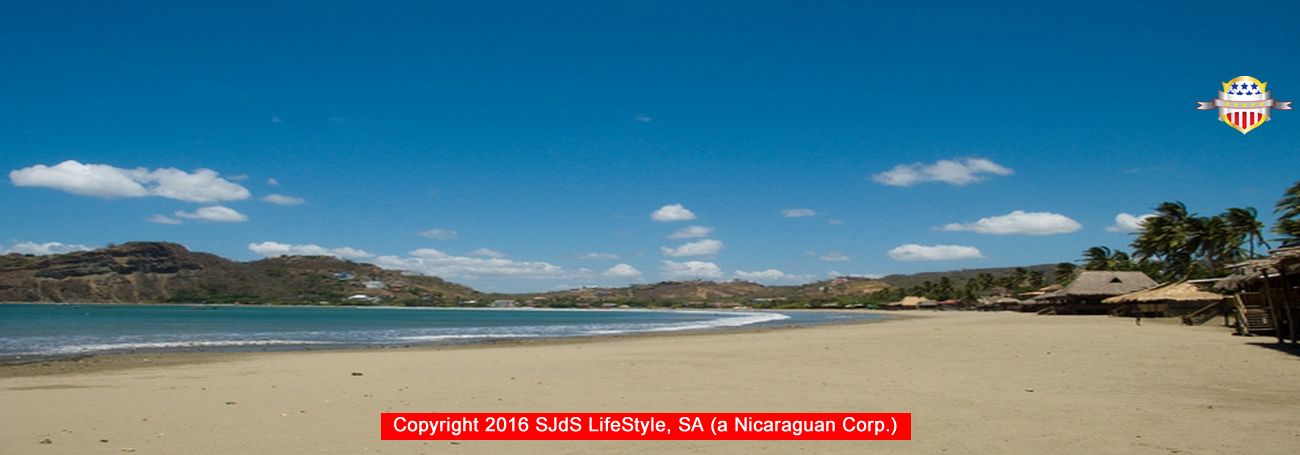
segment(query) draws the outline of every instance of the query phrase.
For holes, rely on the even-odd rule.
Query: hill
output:
[[[727,306],[794,307],[862,304],[895,299],[905,290],[927,283],[939,283],[945,276],[955,288],[984,274],[1000,277],[1014,276],[1018,268],[990,268],[887,276],[880,279],[845,277],[792,286],[770,286],[744,281],[671,281],[614,288],[585,288],[534,294],[483,294],[471,288],[435,278],[324,256],[284,256],[249,262],[232,261],[209,253],[193,252],[178,244],[159,242],[131,242],[90,251],[44,256],[12,254],[0,256],[0,302],[185,303],[320,304],[386,304],[420,306],[486,305],[494,299],[522,300],[533,305],[569,307],[607,304],[638,306],[723,305]],[[1023,267],[1025,272],[1050,276],[1055,265],[1048,264]]]
[[[974,279],[980,275],[986,273],[998,277],[1013,275],[1018,268],[1023,268],[1030,272],[1037,272],[1047,277],[1051,277],[1057,264],[1039,264],[1020,267],[985,268],[971,269],[963,269],[954,271],[926,272],[911,274],[899,274],[884,276],[880,280],[893,286],[907,288],[915,287],[926,281],[936,282],[945,277],[953,281],[955,285],[962,285],[966,280]]]
[[[97,250],[45,256],[11,254],[0,256],[0,301],[42,302],[131,303],[253,303],[270,304],[341,303],[354,294],[366,297],[351,299],[351,303],[370,303],[384,301],[401,304],[444,304],[479,295],[475,290],[434,277],[413,275],[331,257],[309,256],[278,257],[249,262],[236,262],[212,254],[190,251],[178,244],[158,242],[130,242]]]
[[[790,305],[814,302],[824,302],[863,297],[892,287],[886,283],[877,280],[862,278],[839,278],[794,286],[766,286],[756,283],[736,280],[723,282],[705,281],[671,281],[648,284],[641,284],[620,288],[584,288],[540,294],[532,294],[521,296],[543,304],[576,305],[581,306],[594,303],[628,304],[654,306],[663,305],[722,304],[776,306],[787,301]]]

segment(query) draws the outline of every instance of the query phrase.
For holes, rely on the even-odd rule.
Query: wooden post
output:
[[[1296,323],[1292,309],[1292,305],[1297,301],[1292,285],[1290,282],[1290,277],[1287,273],[1285,264],[1279,263],[1279,270],[1280,276],[1284,289],[1283,295],[1285,302],[1283,303],[1288,322],[1288,329],[1292,344],[1297,343]]]
[[[1267,305],[1268,305],[1274,331],[1279,344],[1284,343],[1285,339],[1278,323],[1280,318],[1280,313],[1277,309],[1273,299],[1269,282],[1270,277],[1268,273],[1267,266],[1261,269],[1263,279],[1263,292]]]

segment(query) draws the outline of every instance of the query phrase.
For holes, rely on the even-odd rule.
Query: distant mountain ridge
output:
[[[714,302],[722,301],[739,303],[758,299],[772,301],[813,301],[865,296],[890,288],[889,284],[874,279],[845,277],[792,286],[769,286],[740,280],[720,282],[696,280],[692,281],[671,281],[648,284],[637,284],[620,288],[584,288],[537,294],[524,295],[538,299],[580,302],[660,302],[669,303]]]
[[[19,302],[148,303],[268,303],[291,304],[334,302],[356,295],[409,303],[442,304],[480,295],[476,290],[434,277],[418,276],[330,257],[316,256],[285,256],[249,262],[236,262],[209,253],[193,252],[178,244],[159,242],[131,242],[94,250],[45,256],[11,254],[0,256],[0,301]]]
[[[842,277],[799,285],[770,286],[744,281],[671,281],[614,288],[583,288],[543,293],[489,294],[435,277],[413,274],[326,256],[283,256],[248,262],[233,261],[213,254],[190,251],[180,244],[161,242],[130,242],[94,250],[44,256],[11,253],[0,257],[0,302],[137,303],[382,304],[418,306],[488,305],[495,299],[517,299],[553,306],[580,305],[584,303],[635,303],[655,305],[708,302],[808,302],[851,301],[883,291],[907,288],[946,277],[958,283],[985,273],[1001,276],[1015,272],[1014,267],[891,275],[880,278]],[[1054,265],[1047,264],[1024,267],[1030,271],[1048,274]]]
[[[1017,268],[1024,268],[1029,272],[1037,272],[1050,277],[1056,268],[1057,263],[1051,264],[1041,264],[1018,267],[1006,267],[963,269],[951,271],[931,272],[924,272],[909,274],[897,274],[889,275],[879,278],[882,281],[898,287],[914,287],[926,281],[934,282],[946,276],[958,285],[983,273],[987,273],[998,277],[1013,274]]]

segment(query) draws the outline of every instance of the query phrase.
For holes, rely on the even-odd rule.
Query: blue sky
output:
[[[1271,221],[1271,205],[1300,175],[1300,113],[1284,112],[1244,137],[1194,104],[1215,97],[1220,83],[1240,74],[1259,77],[1280,100],[1300,99],[1299,3],[1254,1],[1249,20],[1224,20],[1221,3],[1165,2],[1004,3],[794,2],[270,2],[187,2],[2,2],[0,8],[0,169],[9,175],[1,188],[0,249],[26,250],[162,239],[244,261],[286,252],[323,252],[436,274],[486,290],[525,291],[697,277],[791,283],[841,274],[866,275],[1069,261],[1090,245],[1126,246],[1131,236],[1107,230],[1121,212],[1139,216],[1163,200],[1181,200],[1201,214],[1254,205]],[[656,222],[650,214],[677,203],[695,218]],[[691,225],[700,237],[668,238]]]

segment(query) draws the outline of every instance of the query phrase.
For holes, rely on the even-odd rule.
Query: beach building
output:
[[[1230,313],[1234,315],[1238,332],[1244,335],[1260,335],[1273,334],[1280,343],[1288,339],[1293,343],[1297,343],[1297,319],[1300,315],[1300,246],[1272,250],[1267,258],[1252,260],[1230,266],[1235,272],[1215,285],[1216,289],[1235,292],[1229,300],[1231,306]]]
[[[355,294],[344,299],[349,302],[356,303],[374,303],[378,301],[378,297],[362,294]]]
[[[996,297],[990,296],[979,299],[976,305],[976,309],[980,311],[994,311],[1013,310],[1017,309],[1021,303],[1021,300],[1007,297]]]
[[[1178,316],[1196,316],[1193,318],[1184,318],[1185,323],[1197,325],[1223,313],[1224,295],[1203,289],[1196,284],[1186,281],[1162,284],[1156,287],[1104,299],[1102,303],[1115,306],[1110,314],[1129,316],[1163,317]]]
[[[1040,307],[1038,314],[1107,314],[1115,307],[1101,302],[1108,298],[1156,287],[1157,283],[1144,273],[1136,271],[1083,271],[1071,282],[1060,290],[1032,299],[1033,305]]]
[[[385,284],[383,281],[375,280],[369,280],[364,283],[364,287],[367,289],[385,289]]]
[[[1060,284],[1054,284],[1032,291],[1024,292],[1017,295],[1018,298],[1023,300],[1036,298],[1041,296],[1059,291],[1065,287]]]
[[[885,304],[885,309],[907,309],[930,308],[935,308],[938,304],[922,296],[908,295],[897,302]]]

